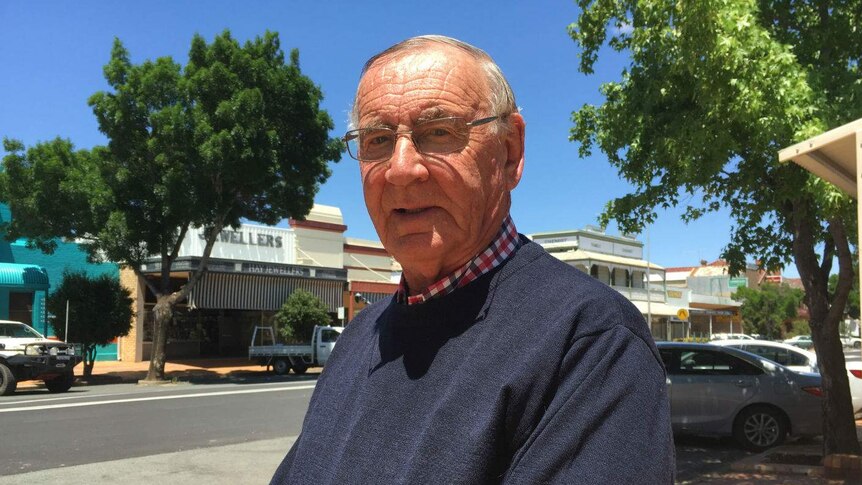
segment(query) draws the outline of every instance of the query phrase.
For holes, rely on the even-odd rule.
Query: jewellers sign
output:
[[[222,231],[217,237],[210,257],[217,259],[251,261],[255,261],[267,263],[296,264],[295,251],[295,233],[290,229],[251,225],[242,225],[239,229],[235,230],[229,228]],[[189,229],[183,242],[178,256],[201,257],[206,243],[203,228]]]

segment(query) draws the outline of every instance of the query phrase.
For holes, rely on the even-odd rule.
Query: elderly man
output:
[[[497,65],[481,50],[449,37],[423,36],[401,42],[366,62],[354,103],[352,129],[346,136],[350,155],[359,161],[366,206],[384,246],[403,266],[403,279],[394,298],[369,306],[347,326],[316,386],[301,434],[273,477],[273,483],[650,483],[672,483],[674,461],[664,369],[643,317],[626,299],[612,289],[552,257],[517,232],[509,213],[512,191],[520,181],[524,164],[525,121],[517,110],[513,93]]]

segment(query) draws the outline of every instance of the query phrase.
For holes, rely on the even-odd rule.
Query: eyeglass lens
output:
[[[455,152],[465,147],[469,138],[467,124],[463,118],[444,118],[417,123],[412,131],[412,139],[418,151],[425,154],[441,154]],[[348,139],[348,147],[351,155],[360,160],[374,161],[389,159],[393,152],[399,134],[389,128],[370,128],[357,130]]]

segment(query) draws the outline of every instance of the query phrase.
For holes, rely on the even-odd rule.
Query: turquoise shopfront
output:
[[[34,328],[46,335],[50,333],[48,327],[46,315],[46,299],[50,285],[47,271],[40,266],[35,265],[0,262],[0,319],[19,321],[30,324]]]

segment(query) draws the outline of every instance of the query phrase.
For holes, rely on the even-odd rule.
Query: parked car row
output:
[[[658,342],[657,346],[667,369],[672,425],[675,433],[686,434],[733,436],[738,443],[747,449],[759,451],[781,444],[787,436],[814,436],[822,433],[821,398],[822,394],[820,374],[808,372],[796,372],[763,357],[731,347],[708,344]]]
[[[710,341],[733,340],[766,340],[759,335],[750,335],[738,333],[717,333],[712,335]],[[813,341],[810,335],[798,335],[791,338],[785,339],[781,342],[788,344],[807,350],[814,347]],[[841,336],[842,347],[849,348],[858,349],[862,348],[862,338],[851,336]]]

